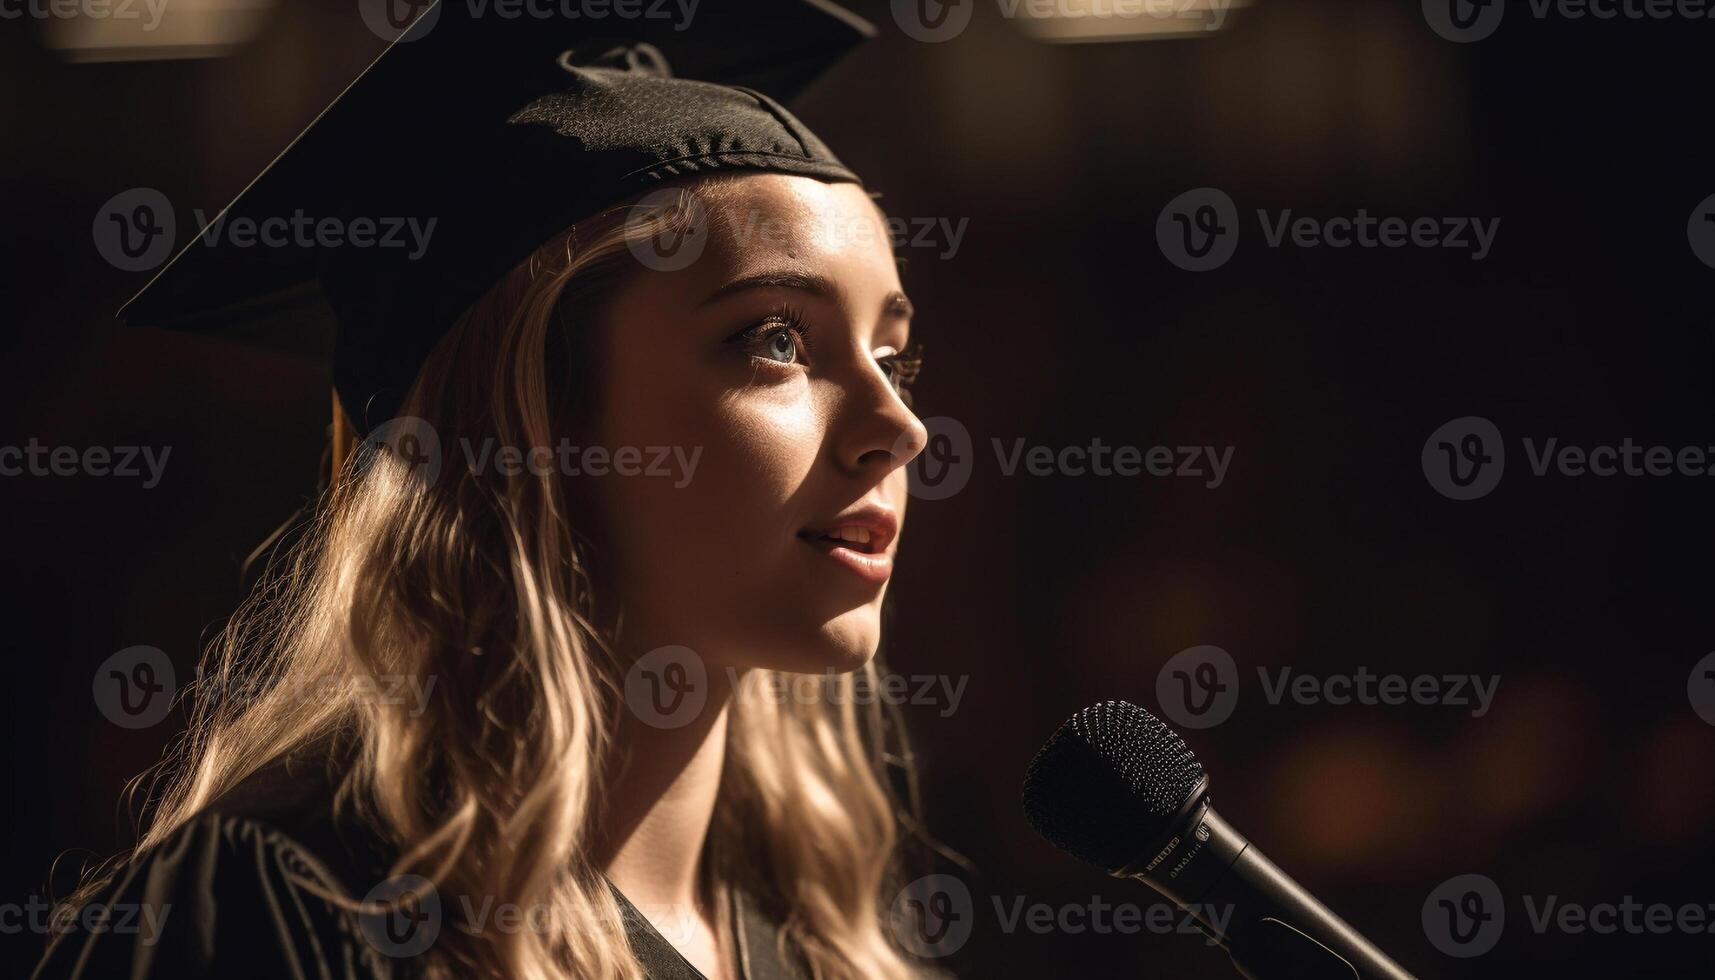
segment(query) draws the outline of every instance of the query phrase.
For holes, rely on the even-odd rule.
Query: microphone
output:
[[[1257,980],[1412,980],[1412,976],[1296,883],[1215,812],[1208,797],[1209,777],[1184,740],[1148,711],[1124,701],[1108,701],[1084,709],[1063,724],[1035,756],[1025,776],[1022,801],[1026,819],[1039,834],[1060,849],[1115,876],[1143,881],[1189,914],[1201,930],[1227,951],[1240,975]]]

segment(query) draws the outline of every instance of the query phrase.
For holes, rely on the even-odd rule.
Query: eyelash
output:
[[[813,355],[815,347],[811,327],[797,308],[783,305],[773,313],[729,338],[729,342],[739,347],[749,356],[764,360],[773,360],[758,353],[766,348],[768,338],[782,330],[788,330],[798,334],[800,354],[806,358]],[[903,350],[880,359],[880,363],[891,369],[889,375],[895,390],[908,408],[912,405],[912,394],[910,388],[921,372],[923,365],[922,343],[914,341]]]
[[[790,306],[781,306],[774,312],[729,338],[729,342],[738,346],[749,355],[756,356],[765,348],[765,339],[782,330],[790,330],[798,335],[800,352],[804,355],[813,354],[814,350],[810,326],[797,309]]]
[[[904,350],[882,359],[883,363],[893,365],[892,382],[902,401],[909,408],[913,407],[913,401],[911,387],[921,372],[923,365],[922,343],[913,340]]]

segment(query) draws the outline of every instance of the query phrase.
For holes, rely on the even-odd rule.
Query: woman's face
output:
[[[646,262],[615,296],[600,327],[605,370],[594,438],[612,454],[635,448],[645,474],[593,480],[605,567],[615,576],[624,613],[624,646],[635,655],[666,644],[689,646],[713,669],[757,667],[804,672],[856,669],[875,653],[880,611],[904,521],[907,498],[904,466],[925,445],[925,430],[898,392],[899,354],[907,349],[910,314],[881,215],[861,187],[773,174],[747,176],[694,190],[708,220],[702,251],[686,267],[667,272]],[[667,459],[667,475],[646,475],[652,459]]]

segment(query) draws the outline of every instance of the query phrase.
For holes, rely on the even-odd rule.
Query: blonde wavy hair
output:
[[[152,776],[164,786],[135,853],[160,844],[220,794],[287,753],[330,734],[351,740],[356,760],[337,796],[399,848],[392,874],[422,874],[444,896],[479,896],[537,911],[534,929],[476,930],[450,922],[422,959],[431,976],[640,979],[616,901],[587,856],[601,768],[621,710],[624,670],[598,621],[598,583],[562,477],[525,468],[446,466],[431,483],[390,451],[361,451],[344,464],[301,532],[272,559],[262,581],[208,652],[191,700],[190,728]],[[890,937],[887,901],[902,881],[900,843],[920,830],[912,758],[893,710],[855,692],[879,690],[880,665],[874,660],[855,673],[819,676],[820,700],[733,698],[716,811],[704,858],[718,896],[740,886],[783,916],[782,942],[795,943],[815,977],[863,980],[918,975],[910,958]],[[634,265],[628,243],[675,229],[689,209],[668,207],[640,217],[628,203],[583,222],[539,248],[472,306],[429,356],[402,411],[443,435],[524,447],[552,446],[601,384],[591,373],[603,300]],[[397,678],[434,686],[422,704],[389,703],[389,699],[277,696],[312,685],[360,687]],[[697,199],[706,205],[724,177],[699,181]],[[100,882],[89,882],[67,904],[88,898]]]

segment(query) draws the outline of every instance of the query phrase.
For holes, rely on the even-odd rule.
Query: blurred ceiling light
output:
[[[1250,4],[1250,0],[1000,0],[1001,9],[1015,8],[1011,14],[1028,34],[1040,40],[1061,43],[1105,42],[1209,36],[1226,27],[1233,10]]]
[[[43,7],[55,13],[45,19],[42,35],[46,46],[61,53],[69,61],[86,62],[218,57],[256,36],[275,0],[73,0]]]

